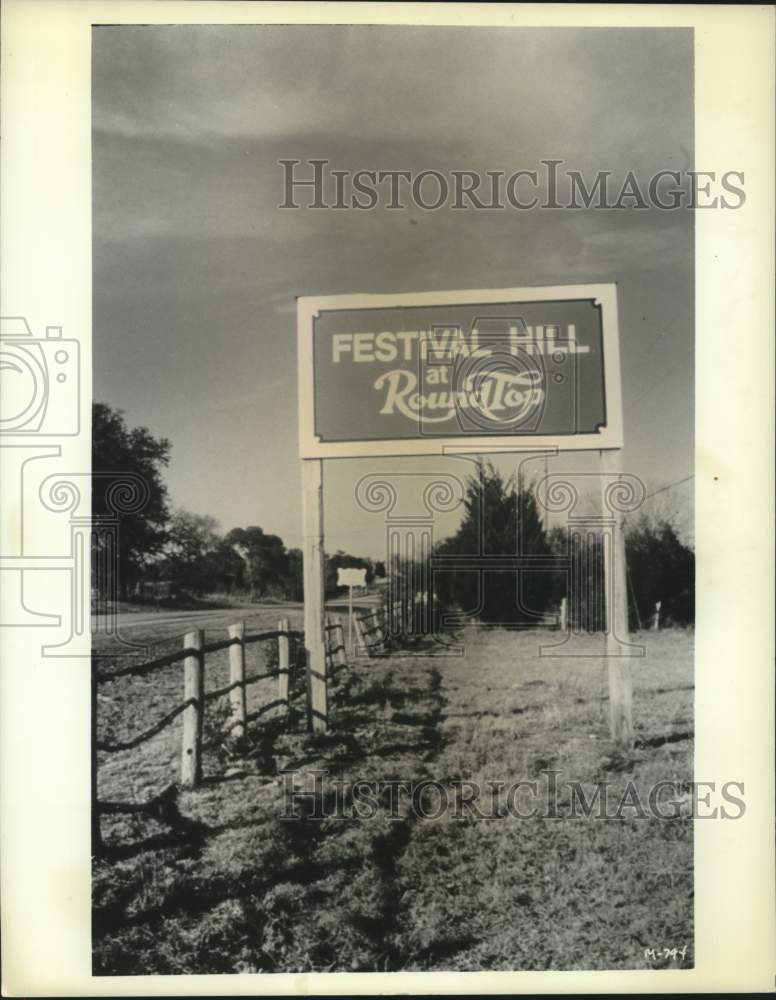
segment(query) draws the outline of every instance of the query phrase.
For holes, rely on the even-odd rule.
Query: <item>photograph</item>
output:
[[[94,669],[93,959],[95,975],[335,971],[652,969],[693,967],[694,532],[693,207],[711,182],[694,174],[693,31],[680,28],[502,28],[347,25],[95,26],[92,33],[93,239],[93,514],[111,512],[111,494],[123,483],[137,505],[101,538],[93,532]],[[740,177],[721,175],[713,185],[733,211],[743,198]],[[740,811],[740,789],[715,791],[730,812]]]
[[[724,5],[287,3],[205,0],[4,0],[0,14],[0,466],[3,512],[0,521],[0,992],[8,996],[514,995],[769,992],[776,983],[774,572],[776,228],[773,7]]]

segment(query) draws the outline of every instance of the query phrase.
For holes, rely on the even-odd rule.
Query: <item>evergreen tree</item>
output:
[[[491,463],[480,464],[476,474],[467,479],[464,501],[464,517],[456,534],[435,547],[439,556],[456,556],[456,567],[449,570],[437,569],[433,580],[441,607],[459,609],[488,623],[529,624],[547,610],[556,588],[554,574],[547,569],[517,569],[514,565],[494,568],[480,568],[478,557],[491,557],[548,556],[551,551],[535,497],[531,489],[515,483],[514,477],[505,478]],[[467,560],[471,560],[471,569],[466,566]]]
[[[661,621],[665,624],[687,625],[694,623],[694,552],[680,542],[673,527],[664,521],[654,526],[645,518],[641,518],[628,528],[626,535],[626,554],[631,583],[631,627],[636,628],[639,622],[645,627],[651,618],[656,602],[661,601]]]

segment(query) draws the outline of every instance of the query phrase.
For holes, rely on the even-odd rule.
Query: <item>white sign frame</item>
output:
[[[537,450],[607,450],[623,448],[622,404],[616,283],[426,292],[384,295],[360,294],[297,298],[298,395],[299,403],[299,456],[303,459],[378,457]],[[564,301],[570,299],[591,300],[602,308],[602,342],[604,358],[604,388],[607,424],[595,433],[556,435],[533,435],[451,436],[340,442],[323,442],[315,432],[314,368],[313,341],[314,321],[321,311],[479,304]]]
[[[354,567],[338,567],[337,587],[342,587],[346,586],[351,587],[366,587],[366,569]]]

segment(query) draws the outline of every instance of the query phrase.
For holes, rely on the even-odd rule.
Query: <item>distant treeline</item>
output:
[[[392,572],[406,582],[401,591],[412,600],[432,601],[436,618],[453,612],[495,624],[526,626],[539,622],[549,612],[557,612],[565,596],[570,626],[596,632],[604,627],[604,575],[602,539],[595,533],[578,534],[560,526],[545,529],[533,489],[504,477],[491,465],[482,465],[466,484],[463,521],[455,535],[435,545],[433,574],[409,562],[393,565]],[[671,525],[662,521],[653,524],[644,514],[625,525],[629,616],[631,630],[648,626],[659,601],[661,624],[687,626],[694,623],[694,553],[680,541]],[[516,555],[540,557],[540,566],[515,570],[508,558]],[[410,581],[431,580],[428,595],[417,595]],[[500,557],[505,568],[492,568]]]
[[[199,597],[210,594],[242,595],[255,600],[270,597],[299,601],[303,597],[302,550],[286,547],[282,539],[258,526],[238,527],[222,532],[216,518],[171,508],[163,472],[170,461],[171,443],[165,438],[154,438],[146,428],[128,428],[122,413],[100,402],[93,405],[93,471],[104,475],[93,477],[92,506],[93,516],[111,514],[111,485],[128,474],[142,479],[147,488],[148,500],[139,512],[121,516],[117,567],[119,597],[128,598],[173,600],[188,595]],[[337,593],[337,571],[340,567],[365,568],[368,582],[385,573],[383,563],[337,551],[326,559],[326,596]],[[104,587],[106,581],[94,574],[94,585]]]
[[[473,616],[484,622],[525,625],[556,609],[565,596],[572,626],[593,630],[603,627],[602,552],[600,536],[587,534],[581,539],[561,527],[545,528],[533,488],[505,477],[491,464],[481,464],[466,485],[461,523],[455,535],[436,544],[434,570],[395,563],[389,568],[395,579],[402,577],[404,599],[419,600],[437,611],[452,610]],[[109,476],[93,478],[92,504],[94,516],[110,512],[110,477],[129,473],[143,477],[150,495],[144,509],[121,517],[118,556],[119,588],[122,598],[171,599],[187,595],[241,595],[254,600],[271,598],[303,600],[303,561],[301,549],[286,547],[282,539],[258,526],[236,527],[222,533],[215,518],[170,508],[163,472],[170,459],[170,441],[155,438],[144,428],[128,429],[121,413],[97,402],[93,410],[93,470]],[[670,524],[641,517],[626,525],[627,578],[631,628],[647,624],[660,601],[662,624],[688,625],[694,622],[694,553],[679,540]],[[325,558],[325,596],[336,595],[338,568],[364,568],[368,585],[387,574],[384,563],[338,551]],[[516,573],[514,567],[478,569],[478,557],[508,557],[516,555],[542,557],[540,567]],[[574,586],[560,562],[573,566]]]
[[[184,593],[199,597],[210,594],[239,595],[254,600],[272,598],[299,601],[303,600],[303,557],[301,549],[286,547],[279,536],[267,533],[259,526],[239,527],[222,534],[213,518],[193,514],[184,510],[176,510],[170,517],[165,547],[158,558],[147,564],[144,576],[145,581],[164,581],[170,584],[174,595]],[[385,573],[382,565],[371,560],[338,551],[326,558],[325,590],[327,598],[338,593],[337,572],[339,568],[362,568],[366,570],[367,583],[372,583],[376,573]]]

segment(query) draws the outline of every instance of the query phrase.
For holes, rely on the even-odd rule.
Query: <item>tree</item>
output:
[[[245,589],[245,563],[226,538],[220,537],[215,546],[208,554],[207,560],[209,577],[214,581],[213,589],[229,593]]]
[[[553,574],[549,571],[505,569],[479,569],[477,557],[528,555],[550,556],[550,548],[533,491],[516,485],[513,477],[505,479],[493,465],[480,463],[477,474],[467,479],[464,501],[464,516],[456,535],[439,543],[435,552],[441,556],[471,557],[472,569],[457,567],[435,572],[434,584],[442,607],[459,607],[463,612],[477,615],[483,622],[517,624],[535,621],[534,614],[545,612],[554,593],[555,585]]]
[[[286,594],[290,600],[297,601],[302,601],[304,596],[303,573],[303,554],[301,549],[295,548],[287,550],[287,568],[285,590]]]
[[[288,572],[288,563],[286,550],[281,537],[265,533],[261,527],[251,526],[245,528],[235,528],[227,534],[226,540],[244,561],[247,581],[253,600],[262,597],[272,587],[282,587]]]
[[[159,571],[171,579],[178,588],[196,594],[211,592],[230,592],[243,581],[244,565],[240,557],[219,533],[216,519],[207,515],[199,515],[180,509],[174,512],[170,523],[165,560]]]
[[[557,598],[567,596],[567,616],[572,628],[591,632],[603,630],[605,626],[604,555],[601,534],[588,532],[569,531],[567,526],[556,525],[549,531],[548,540],[552,551],[560,563],[570,564],[570,570],[558,570],[553,574]]]
[[[167,492],[162,473],[169,462],[171,446],[167,438],[155,438],[146,427],[128,428],[122,412],[102,403],[94,403],[92,411],[92,513],[94,517],[113,515],[114,507],[110,501],[111,486],[119,483],[123,475],[129,474],[138,477],[145,485],[148,496],[146,503],[138,511],[120,514],[118,549],[118,577],[120,594],[126,595],[138,579],[147,563],[162,550],[166,540],[169,516]]]
[[[626,534],[626,556],[631,585],[631,627],[646,626],[653,613],[656,602],[661,601],[661,619],[667,624],[687,625],[694,623],[694,552],[681,543],[673,527],[665,522],[654,525],[645,516],[628,527]]]
[[[210,515],[199,515],[184,509],[175,509],[171,519],[168,532],[168,551],[171,557],[183,563],[191,563],[215,547],[219,540],[217,520]]]

